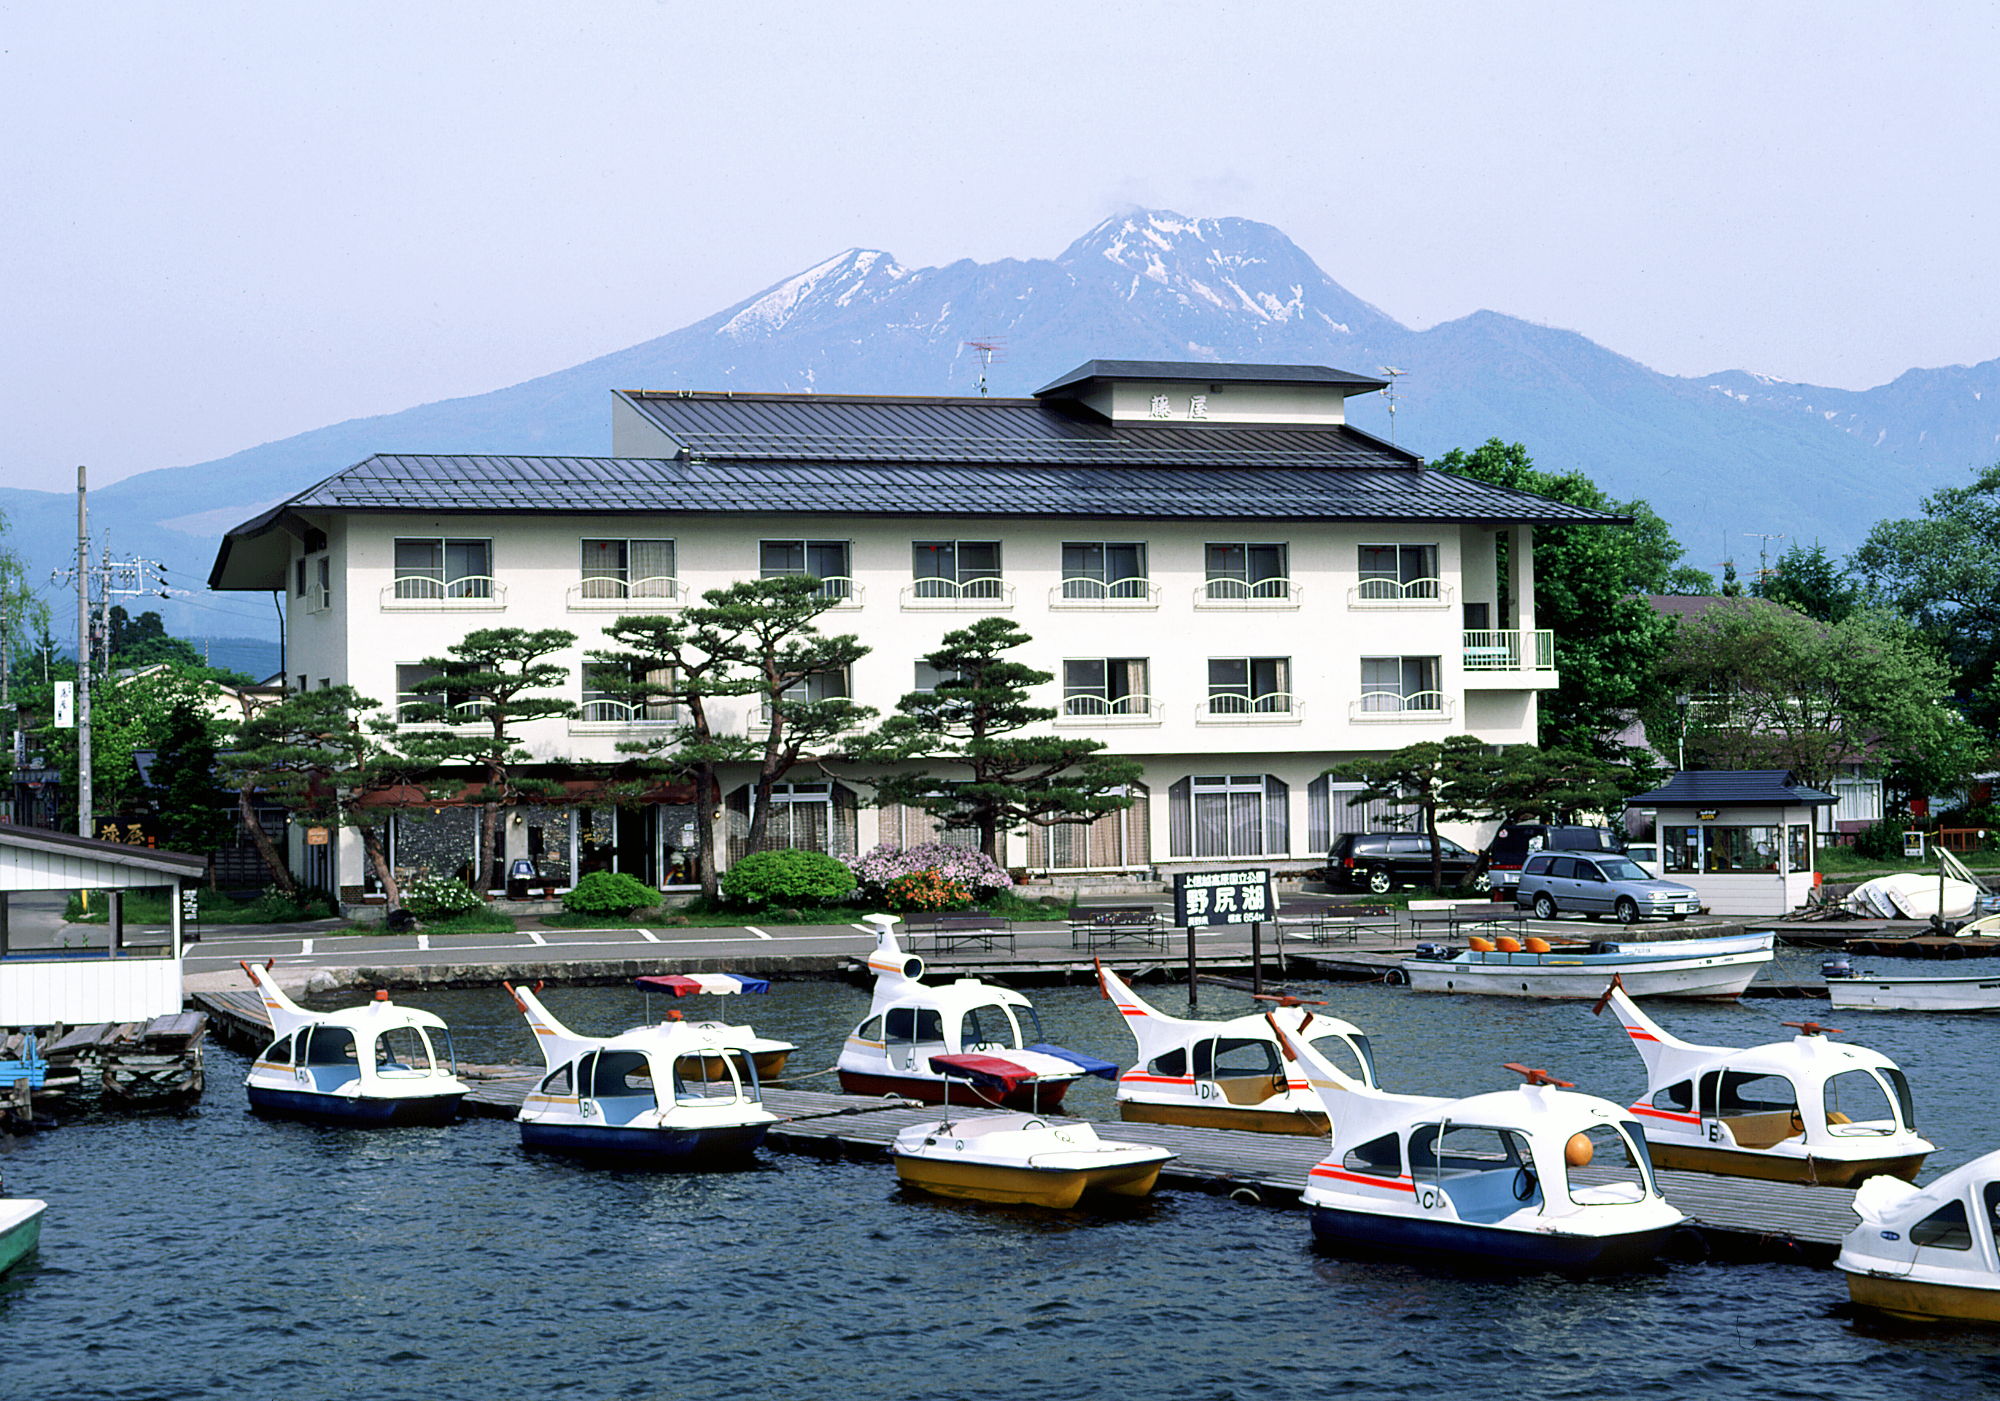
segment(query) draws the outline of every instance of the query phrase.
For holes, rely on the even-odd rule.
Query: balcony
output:
[[[380,606],[383,611],[504,611],[506,607],[506,585],[489,576],[465,576],[448,581],[420,575],[400,577],[381,591]]]
[[[1110,699],[1095,695],[1083,694],[1065,697],[1054,723],[1059,728],[1082,728],[1156,726],[1162,723],[1165,706],[1149,696],[1126,696]]]
[[[1386,578],[1372,578],[1363,580],[1348,590],[1348,606],[1352,609],[1383,610],[1440,610],[1452,607],[1455,589],[1437,578],[1418,579],[1405,582]]]
[[[907,610],[932,611],[995,611],[1013,609],[1015,591],[1012,585],[997,577],[974,578],[962,582],[936,577],[916,579],[901,590],[901,607]]]
[[[1548,630],[1466,630],[1463,635],[1463,667],[1469,672],[1555,671],[1553,633]]]
[[[1350,721],[1358,723],[1435,723],[1450,722],[1454,712],[1454,702],[1444,692],[1432,690],[1405,694],[1389,691],[1367,691],[1350,704]]]
[[[1302,723],[1303,713],[1302,701],[1288,692],[1275,692],[1253,697],[1232,693],[1212,694],[1197,706],[1196,724],[1259,725],[1289,725]]]
[[[567,592],[568,611],[610,611],[629,613],[662,611],[687,606],[691,590],[681,580],[668,577],[652,577],[631,581],[610,577],[592,577],[570,586]]]
[[[1288,578],[1272,578],[1250,581],[1223,578],[1208,580],[1193,592],[1194,607],[1198,609],[1254,611],[1296,609],[1301,606],[1303,587]]]
[[[568,724],[569,733],[581,735],[623,733],[640,728],[659,729],[676,725],[680,719],[677,707],[657,703],[633,702],[599,698],[586,700]]]
[[[1079,577],[1065,579],[1049,592],[1048,607],[1054,610],[1135,610],[1158,609],[1160,595],[1159,587],[1141,576],[1108,582]]]
[[[304,610],[308,615],[312,615],[330,611],[332,607],[332,592],[330,588],[323,588],[316,585],[308,589],[304,601]]]

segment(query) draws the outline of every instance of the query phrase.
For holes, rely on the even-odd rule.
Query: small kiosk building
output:
[[[1723,915],[1780,916],[1804,903],[1814,884],[1814,808],[1838,803],[1835,795],[1805,786],[1785,770],[1679,771],[1665,786],[1630,799],[1627,806],[1650,817],[1657,835],[1663,876],[1696,888],[1709,911]]]

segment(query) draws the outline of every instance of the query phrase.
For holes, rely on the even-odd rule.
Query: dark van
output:
[[[1488,873],[1495,899],[1511,899],[1513,888],[1518,882],[1522,865],[1530,853],[1541,850],[1567,850],[1623,852],[1625,845],[1623,834],[1613,828],[1515,823],[1500,828],[1488,849]]]

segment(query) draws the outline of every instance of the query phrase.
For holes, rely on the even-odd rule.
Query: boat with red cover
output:
[[[769,980],[731,973],[693,974],[673,973],[639,976],[634,983],[648,994],[648,1022],[650,1018],[650,993],[659,992],[678,998],[693,995],[723,996],[741,994],[769,994]],[[734,1026],[713,1020],[689,1022],[692,1027],[715,1035],[722,1044],[745,1052],[752,1058],[759,1081],[768,1081],[781,1076],[791,1054],[798,1050],[795,1044],[758,1035],[751,1026]],[[679,1019],[679,1013],[669,1013],[670,1019]]]

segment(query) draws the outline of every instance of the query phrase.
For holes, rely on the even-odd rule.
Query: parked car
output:
[[[1573,850],[1603,852],[1622,852],[1625,845],[1622,833],[1608,827],[1515,823],[1499,828],[1487,850],[1488,874],[1497,898],[1513,888],[1529,855],[1540,850]]]
[[[1581,912],[1594,919],[1608,913],[1624,925],[1658,914],[1677,922],[1699,911],[1699,894],[1689,886],[1651,877],[1642,867],[1622,854],[1588,854],[1544,851],[1531,854],[1521,869],[1514,895],[1516,907],[1531,907],[1536,918],[1547,920],[1566,912]]]
[[[1639,865],[1655,878],[1661,877],[1663,873],[1658,847],[1655,842],[1627,844],[1623,854]]]
[[[1336,838],[1328,858],[1328,882],[1385,894],[1400,884],[1430,885],[1432,874],[1431,839],[1426,835],[1377,833],[1373,834],[1345,833]],[[1478,854],[1447,838],[1439,838],[1444,881],[1447,886],[1461,883],[1478,863]],[[1483,872],[1471,884],[1471,888],[1484,893],[1488,887]]]

